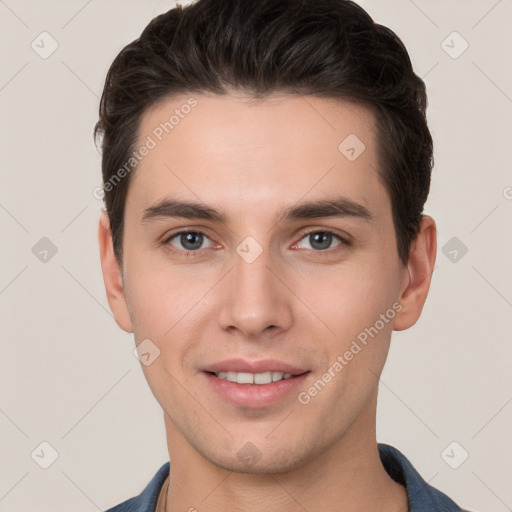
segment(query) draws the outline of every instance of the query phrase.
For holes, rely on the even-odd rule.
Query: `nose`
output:
[[[273,264],[271,254],[265,249],[254,261],[246,260],[236,252],[233,258],[233,267],[226,277],[227,281],[224,285],[221,307],[219,313],[219,320],[221,328],[233,333],[238,332],[240,336],[249,339],[255,339],[270,335],[272,331],[278,332],[289,329],[293,322],[292,305],[293,295],[287,285],[282,265]]]

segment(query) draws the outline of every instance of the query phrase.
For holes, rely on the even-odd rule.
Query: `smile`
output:
[[[243,384],[253,384],[264,385],[283,380],[293,377],[291,373],[275,372],[270,371],[261,373],[237,372],[223,372],[213,373],[220,379],[226,380],[234,383]]]

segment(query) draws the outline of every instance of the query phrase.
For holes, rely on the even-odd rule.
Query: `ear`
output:
[[[404,269],[403,277],[400,289],[398,300],[402,306],[402,310],[396,315],[393,327],[396,331],[407,329],[416,323],[420,316],[429,291],[431,279],[436,259],[437,245],[436,225],[434,220],[428,216],[423,216],[421,223],[419,232],[411,247],[408,263]]]
[[[133,329],[128,307],[126,300],[122,273],[118,262],[115,256],[109,218],[106,213],[102,213],[99,223],[98,234],[98,240],[100,252],[101,265],[107,298],[117,324],[124,331],[131,333]]]

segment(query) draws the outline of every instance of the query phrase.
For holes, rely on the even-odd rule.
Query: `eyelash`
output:
[[[177,249],[170,244],[170,241],[183,234],[188,234],[192,233],[202,235],[207,238],[210,239],[205,233],[197,230],[182,230],[171,235],[164,240],[163,243],[169,250],[179,256],[188,258],[200,256],[202,249],[196,250],[183,250]],[[335,232],[327,229],[314,229],[309,231],[302,233],[299,242],[308,236],[318,233],[329,234],[338,239],[341,243],[333,248],[332,248],[322,250],[308,249],[305,250],[329,256],[336,247],[345,246],[350,246],[351,244],[348,240]]]

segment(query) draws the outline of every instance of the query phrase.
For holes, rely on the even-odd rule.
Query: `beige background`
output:
[[[91,136],[107,66],[123,46],[138,36],[151,18],[173,6],[173,1],[98,0],[1,0],[0,7],[1,68],[0,72],[1,154],[0,222],[2,242],[0,256],[1,349],[0,398],[0,512],[101,511],[139,493],[167,457],[162,412],[149,390],[133,350],[133,337],[119,330],[109,310],[101,276],[96,237],[97,221],[102,204],[92,194],[100,182],[100,158]],[[466,507],[483,512],[503,512],[512,509],[512,241],[512,174],[511,170],[512,116],[512,0],[472,0],[365,0],[360,2],[376,20],[394,29],[407,45],[417,73],[426,78],[430,101],[429,119],[436,146],[432,191],[426,211],[438,220],[439,252],[431,293],[420,322],[407,332],[395,334],[390,356],[382,377],[378,415],[378,439],[403,450],[424,478]],[[45,30],[59,43],[56,51],[44,60],[30,45]],[[43,236],[51,240],[58,252],[43,262],[32,251]],[[470,455],[457,470],[448,465],[441,453],[456,440],[450,463],[459,461],[464,449]],[[40,443],[48,442],[59,456],[47,470],[39,466],[51,457],[51,448]],[[468,248],[465,255],[449,242],[454,236]],[[470,46],[456,59],[465,42],[452,32],[457,31]]]

